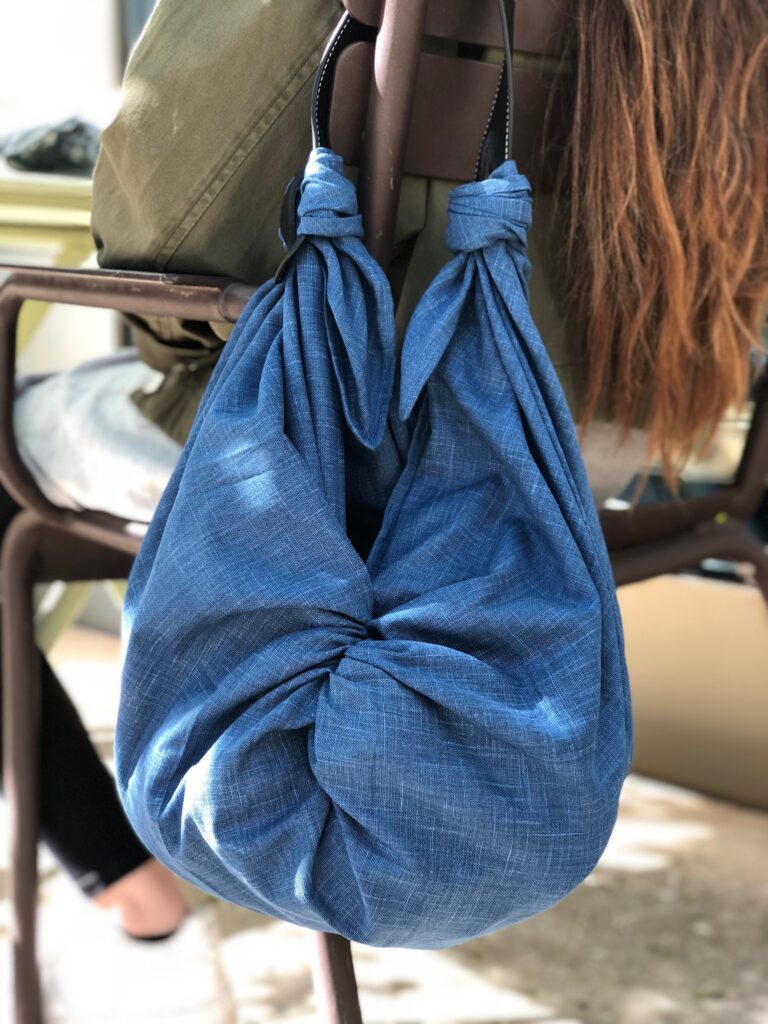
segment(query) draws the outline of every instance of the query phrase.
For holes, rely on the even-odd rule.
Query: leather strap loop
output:
[[[505,58],[504,71],[505,80],[503,84],[506,92],[507,108],[507,123],[505,143],[505,160],[512,159],[512,148],[514,117],[513,56],[514,52],[514,28],[516,0],[498,0],[502,30],[504,54]]]
[[[504,57],[496,100],[490,116],[486,133],[478,158],[476,173],[476,180],[485,180],[498,167],[506,161],[512,159],[514,99],[513,94],[513,67],[515,0],[498,0],[498,4],[502,30]]]

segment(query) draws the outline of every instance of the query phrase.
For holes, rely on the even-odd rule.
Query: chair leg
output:
[[[312,945],[312,969],[314,986],[317,998],[319,1019],[325,1024],[362,1024],[362,1020],[350,942],[339,935],[316,932],[309,932]]]
[[[17,515],[5,533],[0,560],[0,581],[2,588],[4,779],[10,819],[10,857],[15,1024],[42,1024],[42,1005],[36,957],[37,850],[39,806],[39,791],[40,661],[35,645],[32,596],[41,525],[37,517],[25,512]]]

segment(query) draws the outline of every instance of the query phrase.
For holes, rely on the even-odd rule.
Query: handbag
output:
[[[303,179],[288,190],[283,230],[289,253],[277,277],[254,294],[219,360],[180,460],[147,534],[129,582],[125,614],[125,660],[116,739],[117,784],[128,816],[147,849],[179,875],[219,897],[275,917],[373,945],[430,948],[452,945],[542,912],[569,893],[592,869],[610,837],[631,755],[630,700],[620,619],[609,561],[566,401],[528,308],[526,234],[531,218],[531,188],[508,155],[512,102],[503,89],[494,117],[504,154],[490,176],[452,191],[448,243],[455,255],[429,286],[413,316],[397,359],[392,296],[385,275],[364,248],[355,192],[338,157],[325,147],[314,148]],[[511,93],[511,33],[507,32],[505,80]],[[498,2],[505,20],[513,5]]]

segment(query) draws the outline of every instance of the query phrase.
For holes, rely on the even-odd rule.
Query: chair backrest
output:
[[[387,264],[402,174],[410,174],[453,181],[470,181],[476,176],[479,153],[499,88],[500,66],[482,59],[481,48],[502,46],[498,0],[343,0],[353,23],[336,38],[329,90],[328,143],[349,165],[361,167],[361,202],[369,247],[382,264]],[[553,82],[569,25],[556,0],[520,0],[515,15],[515,49],[522,65],[514,70],[515,107],[513,153],[521,170],[539,187],[547,185],[548,168],[539,162],[545,124],[553,140],[564,121],[562,106],[552,106]],[[456,56],[445,55],[445,40],[461,44]]]
[[[502,42],[496,3],[492,0],[428,0],[424,30],[426,35],[484,46],[501,46]],[[517,48],[526,53],[559,57],[562,51],[562,29],[566,21],[562,3],[557,0],[519,0],[515,17],[515,38]],[[376,28],[380,26],[384,4],[383,0],[344,0],[344,6],[355,19],[363,24]]]

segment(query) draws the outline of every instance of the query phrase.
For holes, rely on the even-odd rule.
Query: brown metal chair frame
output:
[[[215,278],[102,271],[58,270],[0,266],[0,479],[22,508],[6,532],[1,553],[5,779],[10,815],[15,1024],[42,1024],[42,1007],[35,952],[36,928],[38,807],[30,795],[38,792],[40,661],[34,640],[32,593],[35,582],[125,578],[141,541],[126,521],[102,514],[64,510],[53,505],[44,497],[19,455],[13,425],[17,322],[22,303],[32,300],[106,308],[138,315],[167,315],[189,320],[235,322],[254,289],[240,283]],[[382,19],[376,40],[361,182],[362,204],[368,247],[386,267],[391,249],[394,219],[403,174],[407,169],[408,136],[425,27],[432,34],[493,43],[494,0],[476,0],[464,31],[455,5],[438,0],[346,0],[348,6],[372,25]],[[618,585],[693,566],[708,556],[733,559],[754,564],[758,584],[768,602],[768,555],[748,531],[748,522],[761,500],[768,475],[768,386],[759,387],[753,420],[742,462],[733,486],[714,496],[602,515]],[[321,1018],[331,1024],[360,1024],[361,1016],[349,941],[338,936],[313,933],[313,973]],[[547,52],[548,40],[538,40],[539,52]]]

